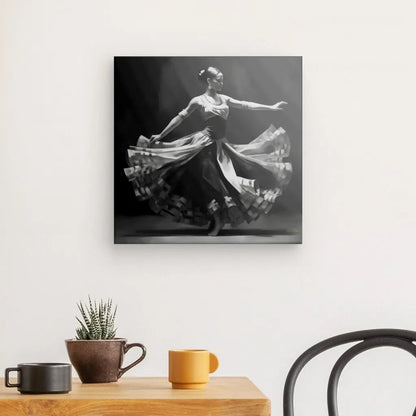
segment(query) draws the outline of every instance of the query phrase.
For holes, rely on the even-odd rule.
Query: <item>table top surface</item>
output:
[[[268,400],[266,396],[246,377],[211,377],[204,390],[188,390],[172,389],[171,384],[166,377],[149,377],[131,378],[125,377],[114,383],[83,384],[77,379],[73,379],[71,392],[67,394],[47,394],[25,395],[19,393],[16,388],[6,388],[4,384],[4,379],[0,379],[0,400],[31,400],[46,399],[55,400],[88,399],[135,399],[139,400],[158,399],[184,400],[189,399],[201,399],[205,400],[214,399],[239,399]]]
[[[16,388],[5,388],[4,379],[0,379],[0,416],[98,416],[149,416],[182,416],[187,413],[196,416],[261,416],[270,416],[270,400],[246,377],[211,377],[204,390],[184,390],[172,389],[168,379],[164,377],[154,377],[132,378],[125,377],[114,383],[90,384],[83,384],[77,379],[73,379],[72,390],[69,394],[38,394],[34,395],[20,394]]]

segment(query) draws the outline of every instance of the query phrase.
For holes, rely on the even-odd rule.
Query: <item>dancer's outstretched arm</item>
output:
[[[267,105],[251,102],[237,100],[232,98],[228,96],[222,95],[222,96],[226,101],[230,107],[242,109],[255,110],[253,111],[263,110],[267,110],[276,111],[283,110],[282,106],[287,105],[287,102],[283,101],[277,103],[273,105]]]
[[[152,144],[163,139],[167,135],[182,123],[182,121],[190,115],[198,106],[198,101],[196,97],[192,98],[187,107],[181,111],[174,117],[171,120],[168,124],[163,130],[160,134],[152,135],[150,139],[150,144]]]

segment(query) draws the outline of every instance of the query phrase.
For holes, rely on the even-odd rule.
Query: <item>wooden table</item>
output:
[[[270,402],[249,379],[238,377],[215,377],[211,378],[205,390],[173,390],[167,378],[156,377],[148,378],[125,378],[120,379],[117,383],[97,384],[81,384],[79,380],[74,379],[72,389],[69,394],[29,395],[22,395],[14,388],[5,388],[4,379],[0,379],[0,416],[6,416],[138,416],[266,416],[270,416]]]

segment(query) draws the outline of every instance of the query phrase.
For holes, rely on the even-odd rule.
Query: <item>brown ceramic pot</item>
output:
[[[123,338],[117,338],[108,340],[82,340],[70,339],[65,341],[70,360],[83,383],[100,383],[115,382],[127,371],[139,363],[145,358],[146,353],[146,349],[141,343],[135,343],[127,344],[127,340]],[[138,359],[126,367],[122,368],[123,359],[126,352],[133,347],[138,347],[142,349],[142,354]]]

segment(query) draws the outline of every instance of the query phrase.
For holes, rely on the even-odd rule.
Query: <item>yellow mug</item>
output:
[[[172,388],[177,389],[204,389],[209,379],[209,374],[215,372],[219,365],[218,358],[212,353],[206,350],[169,350],[169,380],[172,384]]]

